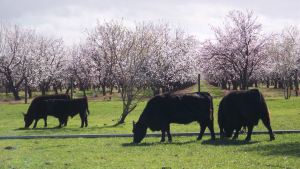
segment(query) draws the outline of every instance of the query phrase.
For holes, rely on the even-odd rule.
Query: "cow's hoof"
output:
[[[231,139],[235,140],[239,137],[234,137]]]
[[[270,141],[275,140],[275,136],[271,136],[270,139]]]
[[[171,140],[168,140],[168,142],[172,142],[172,138]]]
[[[202,140],[202,138],[197,138],[197,142],[198,141]]]
[[[246,140],[247,141],[251,141],[251,138],[246,137],[245,141]]]
[[[226,137],[225,136],[224,134],[220,134],[220,138],[222,139]]]

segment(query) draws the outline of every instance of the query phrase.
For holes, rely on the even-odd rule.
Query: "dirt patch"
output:
[[[196,84],[188,88],[174,92],[174,94],[181,94],[188,93],[192,93],[192,90],[198,87],[198,84]]]

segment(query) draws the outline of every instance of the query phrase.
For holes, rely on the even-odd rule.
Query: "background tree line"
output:
[[[29,97],[32,89],[40,90],[44,95],[51,85],[56,92],[64,87],[69,91],[72,78],[74,84],[84,91],[92,87],[104,90],[102,95],[106,95],[105,88],[109,88],[112,93],[115,86],[121,94],[123,102],[123,112],[120,122],[124,122],[125,118],[136,106],[138,101],[142,99],[145,89],[150,88],[154,94],[161,92],[167,92],[195,84],[198,72],[207,81],[216,86],[220,86],[224,89],[232,88],[234,90],[246,88],[246,81],[248,77],[250,83],[256,84],[260,82],[268,85],[272,84],[277,88],[283,88],[290,89],[297,85],[297,79],[295,75],[298,74],[300,62],[300,34],[298,26],[286,26],[281,33],[273,33],[269,35],[262,34],[262,24],[258,22],[252,11],[230,11],[225,19],[223,28],[210,26],[215,33],[215,37],[201,42],[194,36],[189,34],[187,30],[174,26],[163,20],[156,22],[135,22],[135,27],[127,27],[121,22],[114,21],[104,22],[97,21],[97,26],[92,30],[85,30],[86,39],[80,43],[69,46],[65,44],[62,38],[47,37],[36,33],[33,28],[26,28],[17,22],[0,22],[0,85],[6,88],[6,92],[12,92],[16,100],[20,100],[18,93],[26,78],[28,83]]]

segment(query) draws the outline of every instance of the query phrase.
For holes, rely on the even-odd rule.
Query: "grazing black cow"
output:
[[[45,123],[45,125],[43,126],[47,127],[47,117],[48,115],[52,115],[51,113],[47,111],[47,104],[43,101],[50,99],[63,99],[70,100],[70,96],[67,94],[60,94],[56,95],[45,95],[36,97],[31,103],[27,112],[27,114],[24,114],[23,112],[25,124],[25,128],[28,128],[32,123],[35,119],[35,123],[33,127],[34,128],[36,128],[37,123],[39,119],[43,118]],[[65,126],[67,122],[68,121],[65,121]]]
[[[168,94],[164,94],[156,96],[150,100],[141,115],[137,123],[133,122],[133,131],[134,135],[133,142],[136,143],[140,143],[145,136],[147,131],[148,126],[152,131],[162,131],[161,143],[165,141],[165,133],[167,130],[168,141],[173,141],[170,132],[170,123],[187,124],[196,121],[200,124],[201,130],[197,140],[201,140],[207,125],[211,133],[212,140],[215,140],[215,137],[213,125],[213,105],[212,98],[209,93],[203,92],[199,93],[179,94],[178,95]]]
[[[254,126],[258,124],[260,118],[264,124],[267,128],[269,132],[270,136],[270,141],[275,139],[270,123],[270,114],[265,100],[261,92],[256,89],[245,91],[234,91],[227,94],[224,97],[221,101],[219,106],[218,117],[218,121],[220,129],[220,134],[221,138],[226,137],[231,137],[235,129],[236,131],[233,138],[234,139],[238,138],[239,132],[243,126],[247,126],[248,130],[248,134],[247,135],[246,140],[251,140],[251,136],[252,132]]]
[[[54,117],[58,118],[60,123],[59,122],[59,126],[61,129],[61,125],[67,120],[68,116],[71,116],[72,118],[76,115],[79,114],[82,122],[81,127],[81,129],[84,125],[85,122],[85,127],[89,126],[88,125],[86,110],[90,114],[88,107],[88,105],[87,98],[80,98],[78,99],[67,100],[57,99],[50,99],[45,102],[47,102],[48,110],[52,113]]]

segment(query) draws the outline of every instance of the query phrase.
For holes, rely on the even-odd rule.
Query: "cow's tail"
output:
[[[210,97],[210,103],[211,101],[210,106],[211,104],[210,111],[210,118],[213,122],[214,119],[213,116],[214,112],[213,101],[212,97]]]
[[[88,113],[89,115],[90,113],[90,112],[88,108],[88,101],[87,99],[86,105],[86,109]]]
[[[258,109],[256,117],[254,120],[254,124],[253,122],[254,125],[258,125],[258,123],[263,113],[265,113],[265,112],[267,108],[266,103],[265,105],[265,100],[261,92],[258,91],[259,97],[259,109],[258,107],[259,111]]]

